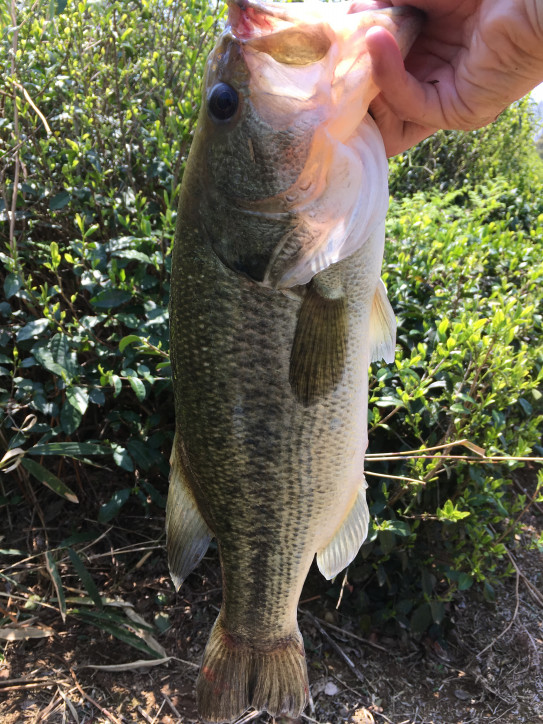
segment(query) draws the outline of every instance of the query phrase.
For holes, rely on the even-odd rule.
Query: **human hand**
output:
[[[383,28],[377,27],[370,30],[365,39],[372,59],[374,80],[382,92],[369,107],[383,136],[388,156],[394,155],[414,145],[439,129],[472,130],[490,123],[510,104],[527,93],[543,80],[543,0],[409,0],[409,4],[425,12],[427,19],[404,64],[394,38]],[[406,0],[389,0],[388,5],[404,5]]]

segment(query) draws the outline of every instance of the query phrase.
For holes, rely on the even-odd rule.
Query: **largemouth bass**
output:
[[[376,93],[364,38],[371,26],[384,25],[395,36],[404,54],[418,31],[419,18],[409,9],[360,9],[377,3],[258,4],[252,0],[231,0],[228,23],[207,63],[199,121],[183,177],[171,277],[171,351],[176,417],[166,524],[170,571],[177,588],[201,559],[213,535],[217,538],[223,577],[223,603],[207,644],[196,688],[200,716],[207,722],[231,721],[251,706],[277,715],[299,716],[308,699],[308,682],[303,643],[297,624],[297,603],[314,555],[322,573],[329,580],[351,562],[367,534],[369,518],[363,469],[366,445],[368,367],[374,358],[394,359],[395,321],[380,275],[388,201],[387,164],[382,138],[366,109]]]

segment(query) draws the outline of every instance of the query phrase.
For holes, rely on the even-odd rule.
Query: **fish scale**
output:
[[[369,518],[363,467],[366,444],[368,366],[375,355],[393,358],[395,322],[379,275],[382,261],[387,188],[385,150],[373,122],[359,102],[360,122],[351,136],[341,139],[342,88],[349,89],[349,77],[337,88],[342,49],[356,46],[348,39],[376,22],[413,37],[417,25],[405,11],[353,13],[321,4],[301,19],[298,8],[245,2],[231,7],[230,21],[210,59],[204,83],[203,106],[183,178],[172,264],[170,315],[172,364],[176,422],[166,520],[170,569],[177,588],[204,555],[211,537],[217,537],[222,572],[223,602],[204,654],[196,688],[200,716],[207,722],[230,722],[251,706],[274,715],[299,716],[309,697],[303,643],[296,620],[298,599],[314,556],[325,577],[331,578],[351,561],[366,536]],[[283,103],[285,73],[292,89],[298,63],[312,83],[318,74],[319,110],[310,129],[305,98],[311,103],[310,90]],[[217,92],[225,94],[220,119],[214,118],[210,98]],[[351,172],[376,184],[367,194],[352,183]],[[369,74],[360,74],[360,94],[376,94]],[[328,210],[333,241],[323,250]],[[347,97],[342,113],[354,111]],[[356,58],[341,67],[359,67]],[[306,277],[314,258],[317,271]],[[346,218],[336,219],[335,205]],[[337,231],[344,224],[345,240]]]

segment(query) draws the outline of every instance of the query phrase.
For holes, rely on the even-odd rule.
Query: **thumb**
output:
[[[381,27],[373,27],[366,33],[366,43],[368,52],[371,58],[373,79],[380,91],[382,99],[393,113],[402,121],[409,121],[428,128],[441,128],[446,127],[446,123],[435,84],[420,82],[412,75],[406,71],[401,53],[394,37],[389,31]]]

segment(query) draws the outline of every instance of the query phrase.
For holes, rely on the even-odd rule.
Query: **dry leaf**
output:
[[[9,640],[22,640],[34,638],[43,638],[51,636],[54,634],[54,630],[47,627],[11,627],[5,626],[0,628],[0,639]]]
[[[330,681],[328,682],[327,682],[324,688],[324,693],[328,696],[334,696],[338,694],[339,692],[339,688],[334,682]]]
[[[173,657],[167,656],[161,659],[139,660],[123,664],[111,665],[87,665],[80,668],[89,668],[106,671],[115,672],[127,671],[150,667],[164,664],[169,662]]]

